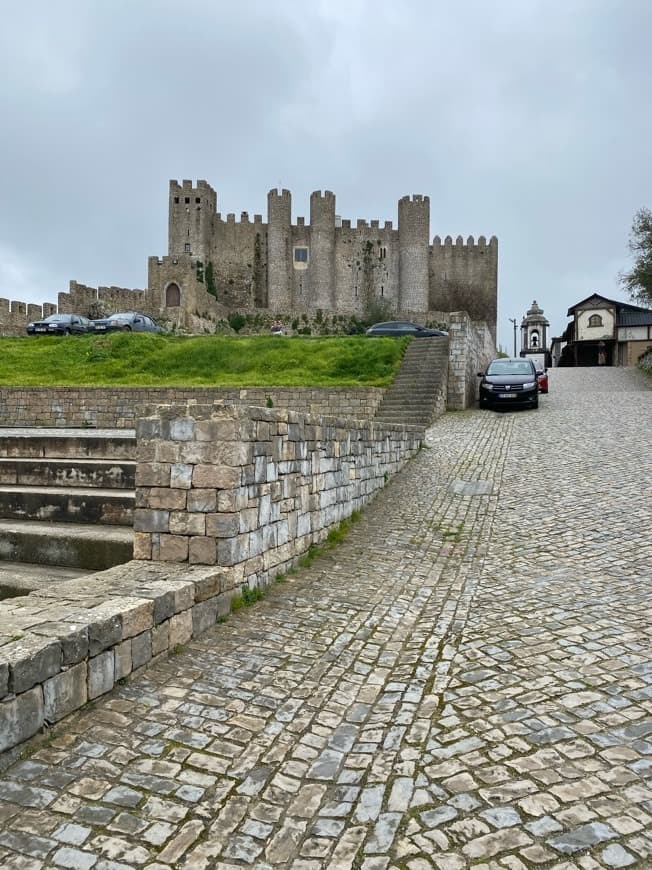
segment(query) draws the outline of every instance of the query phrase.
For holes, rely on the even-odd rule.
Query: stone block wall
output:
[[[365,504],[420,447],[421,428],[312,416],[289,411],[231,405],[206,407],[188,405],[167,407],[138,422],[134,557],[139,559],[217,565],[231,573],[235,584],[260,585],[289,568],[304,551],[327,536],[328,531]]]
[[[486,323],[472,321],[466,312],[452,312],[449,318],[449,359],[448,382],[448,402],[447,406],[449,410],[462,410],[476,405],[478,389],[478,372],[484,369],[488,362],[496,356],[496,348],[492,334]]]
[[[101,428],[135,428],[137,417],[150,413],[159,406],[176,402],[194,401],[201,404],[223,401],[281,408],[355,419],[371,419],[385,392],[384,388],[322,388],[300,387],[237,388],[97,387],[0,387],[0,426],[90,427]]]
[[[114,684],[159,656],[177,648],[208,629],[220,616],[229,612],[231,598],[237,592],[228,573],[212,568],[132,562],[106,571],[54,585],[51,589],[0,602],[0,755],[113,688]],[[6,759],[0,756],[0,769]]]

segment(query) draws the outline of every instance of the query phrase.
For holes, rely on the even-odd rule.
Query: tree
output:
[[[636,212],[632,225],[628,246],[634,257],[634,264],[630,270],[622,273],[620,277],[621,284],[629,294],[632,299],[644,305],[652,305],[652,211],[647,208],[641,208]]]

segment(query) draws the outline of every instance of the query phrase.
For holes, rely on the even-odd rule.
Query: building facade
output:
[[[229,214],[224,217],[217,210],[217,193],[206,181],[170,181],[168,251],[166,256],[148,258],[148,290],[153,306],[183,323],[184,312],[216,305],[227,310],[267,310],[280,313],[322,310],[331,313],[362,315],[373,305],[398,316],[441,319],[442,313],[465,309],[474,320],[484,320],[496,334],[498,239],[492,238],[430,238],[430,200],[419,194],[399,199],[397,228],[391,221],[342,220],[336,213],[336,197],[330,190],[311,193],[309,221],[299,216],[293,223],[291,193],[287,190],[270,190],[267,200],[267,217]]]
[[[636,365],[640,356],[646,353],[652,346],[652,310],[609,299],[595,293],[570,307],[567,313],[572,319],[561,338],[553,339],[553,358],[556,364],[563,366],[593,366],[598,365],[631,366]]]

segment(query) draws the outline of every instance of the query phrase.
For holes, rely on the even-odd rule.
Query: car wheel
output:
[[[123,331],[127,332],[131,332],[132,330],[130,326],[127,325],[123,327]]]
[[[64,335],[68,336],[71,334],[71,330],[68,328],[67,327],[64,331]]]

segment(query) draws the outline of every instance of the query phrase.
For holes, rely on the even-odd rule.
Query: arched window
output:
[[[180,289],[178,285],[173,282],[166,287],[166,298],[165,303],[166,307],[180,307]]]
[[[594,314],[589,317],[588,324],[589,327],[603,327],[603,321],[601,316],[597,314]]]
[[[538,347],[539,343],[539,335],[538,331],[534,330],[531,332],[530,341],[530,345],[533,347]]]

